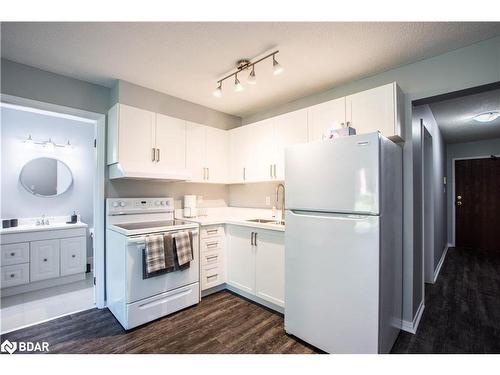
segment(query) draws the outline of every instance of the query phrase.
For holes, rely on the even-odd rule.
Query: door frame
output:
[[[455,204],[456,190],[455,192],[456,185],[455,162],[458,160],[467,160],[482,159],[486,159],[491,158],[492,155],[500,158],[500,154],[491,154],[489,155],[473,156],[452,158],[452,175],[451,181],[452,185],[451,210],[451,227],[452,231],[451,242],[452,240],[451,246],[454,247],[456,246],[456,202]]]
[[[1,94],[0,101],[3,103],[32,108],[43,111],[53,112],[57,114],[72,117],[77,117],[89,120],[94,123],[96,144],[96,170],[94,182],[94,200],[93,204],[94,222],[94,251],[93,256],[94,290],[95,304],[97,308],[102,308],[106,307],[105,293],[105,211],[106,147],[106,114],[92,112],[30,99],[5,94]]]
[[[422,174],[421,178],[422,182],[422,249],[423,262],[422,264],[423,274],[423,282],[424,294],[425,292],[425,283],[434,283],[434,234],[434,200],[433,167],[432,162],[434,159],[433,139],[432,135],[425,126],[423,120],[421,120],[421,146],[422,154],[421,158],[422,168]],[[426,155],[425,150],[428,143],[432,154],[430,156],[431,164],[429,167],[426,162]],[[429,224],[425,217],[427,212],[426,207],[429,203],[431,212],[427,216],[431,221],[430,226],[428,229]],[[426,202],[429,195],[430,195],[430,202]],[[425,247],[428,242],[431,247]],[[424,140],[428,136],[429,141]],[[430,179],[430,185],[426,183]]]

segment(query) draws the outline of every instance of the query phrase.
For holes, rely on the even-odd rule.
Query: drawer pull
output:
[[[206,257],[207,261],[214,260],[212,259],[217,259],[218,257],[218,255],[211,255],[213,256],[208,256]]]
[[[10,277],[13,278],[15,277],[15,274],[10,274]]]
[[[218,229],[215,229],[211,230],[207,230],[207,234],[214,234],[218,233]]]
[[[47,262],[48,260],[49,259],[45,258],[44,257],[43,262]]]
[[[207,243],[207,248],[212,248],[217,247],[218,243],[219,242],[213,242],[211,243]]]
[[[74,254],[72,254],[72,258],[75,258],[77,256]]]
[[[214,275],[207,276],[207,282],[213,281],[213,280],[217,279],[218,274],[214,274]]]
[[[10,254],[11,256],[15,256],[15,252],[11,252]]]

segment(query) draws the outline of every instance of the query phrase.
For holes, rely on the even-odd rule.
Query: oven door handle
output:
[[[144,245],[146,241],[146,236],[141,236],[139,237],[132,237],[127,239],[127,244],[129,245],[133,244],[142,245],[140,244]],[[198,235],[198,230],[191,230],[193,237]],[[170,234],[174,234],[182,232],[184,232],[184,230],[180,230],[180,231],[171,232],[167,232]]]

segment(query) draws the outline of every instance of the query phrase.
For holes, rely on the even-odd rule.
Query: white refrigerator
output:
[[[285,151],[285,224],[285,331],[328,353],[385,353],[389,352],[401,328],[402,300],[402,148],[378,133],[367,134],[291,146]]]

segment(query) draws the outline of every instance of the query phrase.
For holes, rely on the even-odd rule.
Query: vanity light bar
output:
[[[42,145],[46,147],[50,147],[55,148],[53,147],[68,148],[68,149],[73,147],[72,146],[69,140],[68,140],[66,144],[57,144],[50,139],[52,138],[50,138],[46,141],[38,140],[34,140],[30,134],[27,139],[23,142],[26,144],[33,145],[33,144]]]

